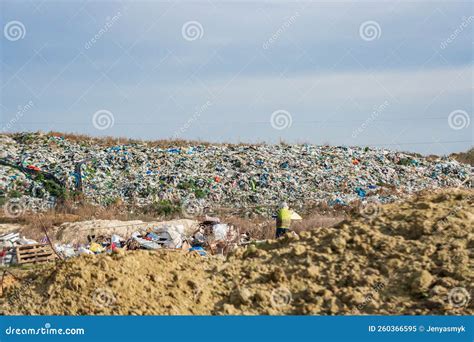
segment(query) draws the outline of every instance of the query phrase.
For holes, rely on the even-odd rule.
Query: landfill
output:
[[[300,145],[250,145],[163,143],[102,140],[42,133],[17,133],[0,136],[0,203],[3,207],[0,228],[0,265],[2,272],[0,304],[0,314],[41,314],[48,315],[79,314],[174,314],[230,315],[285,314],[473,314],[472,302],[474,230],[472,167],[448,157],[426,157],[410,153],[363,147]],[[291,217],[303,226],[307,212],[319,206],[341,211],[344,222],[336,219],[329,225],[322,224],[293,230],[276,240],[257,240],[271,235],[252,235],[249,228],[266,229],[266,225],[254,224],[245,213],[251,212],[270,223],[282,202],[288,203],[293,213]],[[120,221],[114,214],[148,208],[157,204],[166,208],[163,215],[154,212],[142,220],[127,215]],[[63,220],[61,210],[67,204],[74,208],[85,204],[94,206],[93,215],[71,214],[72,221]],[[113,214],[109,220],[95,218],[96,208]],[[217,209],[233,209],[231,216],[220,216]],[[166,214],[178,209],[177,219]],[[235,220],[243,229],[228,223],[237,218],[244,221]],[[35,217],[51,221],[35,223]],[[113,206],[118,203],[131,207]]]
[[[346,220],[332,227],[315,227],[298,235],[287,234],[284,238],[251,243],[237,248],[226,258],[210,255],[206,256],[176,249],[172,252],[166,249],[123,251],[93,255],[82,255],[32,270],[12,270],[0,301],[0,314],[83,315],[283,315],[474,315],[474,304],[472,300],[474,241],[474,190],[449,188],[422,192],[396,203],[382,205],[371,219],[361,215]]]
[[[209,208],[236,208],[266,215],[272,212],[281,200],[296,208],[320,204],[346,206],[355,202],[372,203],[389,203],[424,189],[434,189],[446,187],[462,187],[466,180],[472,177],[472,167],[447,157],[429,158],[418,155],[375,148],[363,147],[300,145],[226,145],[199,145],[183,147],[159,147],[147,142],[137,142],[107,146],[92,140],[75,140],[56,135],[40,133],[19,133],[0,136],[0,198],[2,202],[41,211],[54,208],[67,192],[81,193],[89,202],[104,206],[120,201],[140,207],[163,201],[179,205],[188,218]]]

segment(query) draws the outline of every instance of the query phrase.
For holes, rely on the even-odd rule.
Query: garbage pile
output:
[[[59,253],[65,257],[72,257],[84,254],[97,254],[118,252],[119,249],[130,250],[146,249],[147,250],[155,250],[163,248],[176,249],[185,247],[186,238],[181,226],[172,226],[165,228],[159,228],[151,227],[146,230],[141,232],[137,231],[132,234],[128,239],[116,234],[110,236],[102,235],[88,235],[88,244],[56,244],[55,248]]]
[[[254,243],[237,249],[227,258],[204,258],[194,253],[151,251],[144,250],[94,256],[86,255],[69,259],[51,268],[14,275],[22,281],[5,289],[5,296],[0,297],[0,314],[85,315],[95,314],[110,315],[185,315],[189,314],[276,315],[280,314],[295,315],[361,315],[470,315],[474,314],[472,251],[474,244],[474,191],[449,189],[419,194],[399,203],[383,205],[371,220],[361,216],[342,222],[336,226],[305,231],[296,236],[289,234],[280,239]]]
[[[17,263],[16,248],[18,246],[30,245],[38,243],[34,240],[28,239],[25,236],[21,237],[19,232],[15,231],[0,235],[0,266],[9,266]]]
[[[179,249],[184,251],[195,252],[202,256],[207,256],[208,252],[212,254],[220,254],[227,253],[238,245],[239,239],[237,230],[215,218],[207,218],[202,223],[190,220],[177,220],[161,222],[144,223],[140,221],[132,221],[128,224],[115,226],[108,225],[106,220],[99,220],[101,227],[89,228],[91,221],[79,222],[72,225],[64,224],[56,229],[55,237],[60,236],[62,241],[51,243],[48,236],[44,236],[40,242],[20,236],[20,232],[10,232],[0,236],[0,266],[10,266],[18,263],[17,246],[27,245],[44,246],[49,244],[53,245],[56,255],[63,259],[85,255],[90,255],[119,253],[123,251],[140,250],[156,250],[160,249],[173,250]],[[31,252],[27,263],[36,263],[50,261],[43,258],[33,258]],[[62,243],[71,233],[80,237],[74,242]],[[127,234],[129,228],[134,228],[133,234]],[[79,238],[88,233],[83,241]],[[115,224],[122,221],[110,221]],[[52,241],[58,241],[54,237]],[[43,252],[40,256],[45,256]]]
[[[65,190],[82,192],[90,202],[104,206],[119,200],[139,206],[144,206],[163,201],[180,204],[191,216],[207,208],[221,207],[246,209],[267,214],[273,210],[279,201],[284,200],[297,209],[303,205],[326,203],[330,205],[347,205],[357,201],[383,203],[390,202],[420,190],[459,186],[473,175],[471,166],[443,157],[433,160],[418,156],[384,149],[340,146],[290,145],[204,145],[174,148],[153,147],[145,142],[105,147],[89,141],[72,141],[61,137],[37,133],[23,133],[9,136],[0,135],[0,195],[4,201],[23,201],[31,208],[47,208],[55,205],[57,199]],[[18,165],[22,171],[10,165]],[[35,172],[40,176],[32,177]]]
[[[15,258],[14,247],[19,239],[19,233],[8,233],[0,236],[0,266],[4,266],[9,265],[15,263],[14,256]]]

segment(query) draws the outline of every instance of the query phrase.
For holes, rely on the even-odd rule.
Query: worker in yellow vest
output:
[[[279,238],[290,230],[291,223],[292,217],[292,212],[289,208],[287,203],[284,201],[281,205],[276,217],[276,238]]]

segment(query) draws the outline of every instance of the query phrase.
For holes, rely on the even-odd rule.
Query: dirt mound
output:
[[[428,194],[415,197],[406,202],[393,204],[374,209],[373,214],[343,222],[332,228],[324,228],[301,233],[300,237],[287,237],[286,241],[274,241],[240,252],[229,260],[223,274],[226,279],[231,276],[239,281],[234,292],[235,296],[229,299],[223,308],[228,312],[237,313],[334,314],[360,313],[379,314],[439,314],[474,313],[472,302],[469,303],[471,288],[474,281],[473,263],[474,233],[474,192],[460,191],[447,191],[432,195]],[[238,294],[243,291],[251,300],[241,301]]]
[[[149,314],[201,314],[212,311],[213,303],[209,298],[216,285],[206,284],[209,282],[207,270],[211,260],[192,253],[157,251],[133,251],[126,253],[122,252],[111,255],[83,256],[68,260],[58,265],[54,270],[31,277],[27,280],[28,291],[21,287],[9,288],[5,300],[11,307],[6,309],[8,313],[77,315],[98,314],[144,315]],[[16,300],[8,303],[8,296]]]
[[[6,314],[278,314],[474,314],[474,307],[470,297],[471,287],[474,282],[473,262],[474,234],[474,191],[449,190],[436,193],[425,193],[401,203],[372,208],[372,211],[331,228],[323,228],[239,249],[225,261],[215,257],[204,258],[194,254],[160,251],[149,252],[143,251],[120,253],[115,255],[83,256],[69,260],[41,273],[33,271],[25,278],[29,283],[27,292],[19,286],[9,287],[2,299],[2,311]],[[8,303],[8,298],[17,298],[12,302]]]

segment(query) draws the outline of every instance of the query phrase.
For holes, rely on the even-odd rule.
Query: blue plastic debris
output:
[[[146,237],[152,239],[150,240],[154,240],[155,241],[160,239],[158,235],[157,234],[153,232],[148,232],[150,233],[147,233]]]
[[[191,252],[194,251],[198,252],[201,256],[206,256],[207,254],[203,247],[200,246],[197,246],[189,248],[190,253]]]
[[[328,205],[332,206],[337,205],[335,204],[345,205],[345,202],[342,200],[338,198],[337,199],[328,201]]]
[[[358,186],[355,190],[355,191],[358,195],[359,197],[364,198],[366,195],[366,191],[359,187]]]

